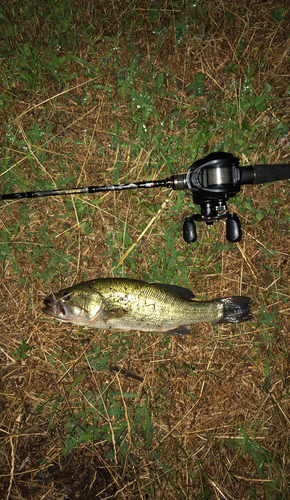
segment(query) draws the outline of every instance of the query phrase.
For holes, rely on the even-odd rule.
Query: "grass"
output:
[[[189,194],[160,189],[0,203],[1,304],[0,497],[4,499],[80,498],[205,499],[289,499],[289,231],[289,181],[279,183],[244,187],[229,205],[241,218],[244,239],[238,244],[228,244],[223,221],[213,226],[198,225],[198,242],[187,246],[182,239],[182,221],[196,209]],[[242,165],[262,163],[290,163],[289,138],[289,8],[282,2],[234,5],[230,2],[133,2],[117,0],[113,2],[52,1],[24,1],[0,6],[0,34],[1,192],[39,190],[163,178],[176,172],[185,172],[194,161],[213,151],[225,150],[239,157]],[[181,340],[160,334],[112,333],[57,323],[41,315],[42,299],[51,292],[83,280],[113,275],[189,286],[201,300],[240,294],[252,296],[254,320],[237,326],[195,325],[191,335]]]

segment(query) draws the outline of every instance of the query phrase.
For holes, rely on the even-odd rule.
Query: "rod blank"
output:
[[[172,184],[171,178],[161,180],[132,183],[111,185],[85,187],[66,189],[55,190],[39,191],[35,191],[12,193],[4,194],[0,195],[0,200],[6,200],[27,199],[44,197],[51,196],[55,196],[75,194],[85,194],[101,192],[107,192],[111,191],[144,188],[167,187],[173,187]]]

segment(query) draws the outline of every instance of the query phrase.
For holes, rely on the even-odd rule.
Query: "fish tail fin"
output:
[[[223,305],[223,314],[222,318],[217,322],[221,323],[240,323],[251,319],[252,315],[250,311],[251,299],[245,296],[235,296],[231,297],[220,299],[220,301]]]

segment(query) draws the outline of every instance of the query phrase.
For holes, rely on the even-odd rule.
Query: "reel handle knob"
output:
[[[190,243],[195,242],[197,239],[196,227],[194,221],[192,217],[186,217],[186,218],[183,225],[183,237],[185,242]]]
[[[237,242],[241,240],[241,235],[242,237],[241,230],[241,225],[238,216],[234,213],[230,213],[227,219],[226,224],[226,236],[229,242]]]

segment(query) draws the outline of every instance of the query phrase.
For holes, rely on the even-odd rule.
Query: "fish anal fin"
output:
[[[162,333],[174,335],[177,336],[187,335],[190,331],[191,330],[190,326],[184,325],[180,325],[182,326],[179,326],[170,330],[164,332]]]
[[[192,291],[186,288],[175,285],[159,283],[156,283],[158,286],[176,294],[180,297],[187,300],[191,300],[195,297]]]

